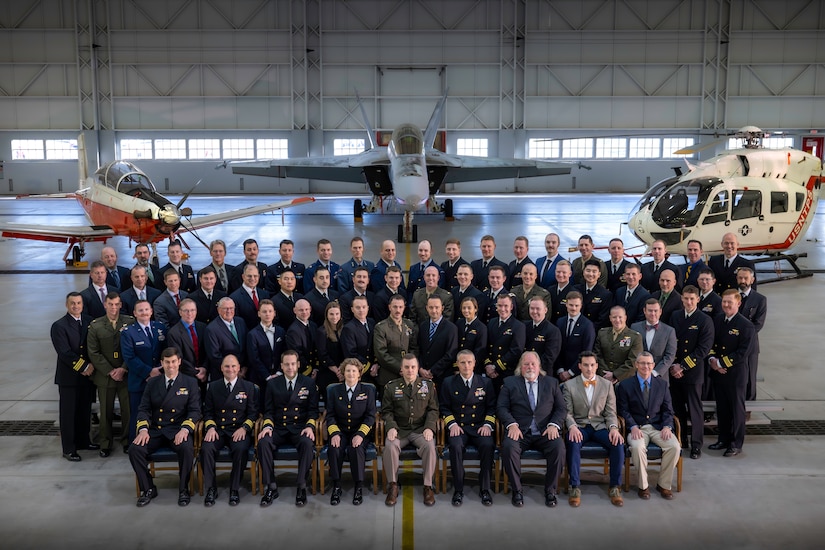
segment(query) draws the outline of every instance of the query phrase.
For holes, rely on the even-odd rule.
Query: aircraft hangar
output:
[[[769,133],[770,147],[804,149],[821,158],[825,138],[825,3],[813,0],[18,0],[0,6],[0,220],[50,226],[88,223],[74,201],[15,198],[21,195],[71,193],[78,188],[78,135],[83,133],[90,169],[117,158],[135,163],[174,204],[198,183],[187,203],[198,216],[299,196],[314,196],[317,202],[205,229],[197,237],[227,240],[229,263],[241,262],[243,239],[257,238],[264,263],[275,263],[280,239],[295,240],[297,260],[312,263],[318,238],[330,238],[338,264],[347,260],[351,236],[364,237],[367,258],[376,261],[382,239],[395,239],[401,215],[390,203],[354,222],[353,200],[370,201],[369,184],[300,178],[273,178],[233,173],[232,162],[357,154],[369,146],[362,110],[381,143],[402,123],[424,128],[444,93],[446,100],[438,124],[437,147],[447,154],[570,163],[570,174],[444,183],[440,192],[455,204],[455,222],[436,214],[417,213],[418,237],[432,240],[435,261],[444,261],[444,239],[460,238],[465,259],[476,259],[481,235],[495,235],[500,258],[510,261],[513,238],[527,235],[532,259],[544,254],[543,236],[552,230],[562,237],[563,255],[572,257],[579,234],[591,234],[599,247],[620,235],[628,248],[641,246],[625,225],[635,202],[656,183],[725,149],[734,130],[754,125]],[[818,458],[825,449],[825,388],[817,358],[823,288],[825,226],[818,211],[805,237],[791,251],[808,254],[798,262],[813,277],[761,285],[770,307],[761,342],[759,399],[776,405],[749,427],[744,456],[728,460],[709,450],[697,461],[684,456],[684,487],[672,501],[637,499],[634,476],[622,510],[609,505],[605,478],[597,471],[587,476],[581,509],[542,506],[540,476],[527,477],[525,509],[512,508],[509,495],[495,494],[492,510],[480,506],[475,481],[461,509],[450,506],[450,488],[431,509],[422,505],[420,475],[406,474],[403,502],[387,508],[380,490],[359,508],[350,506],[347,479],[343,504],[333,509],[326,494],[310,495],[306,509],[293,506],[294,475],[285,474],[279,501],[263,510],[245,480],[238,509],[204,509],[197,493],[187,510],[176,507],[174,474],[158,474],[161,495],[145,510],[134,509],[133,473],[125,454],[102,458],[88,451],[77,465],[61,459],[57,423],[58,394],[47,327],[64,312],[63,296],[86,285],[87,270],[66,268],[61,259],[66,245],[0,238],[0,301],[8,313],[0,324],[0,486],[5,487],[0,535],[10,548],[193,546],[215,541],[376,548],[446,548],[461,544],[481,548],[604,542],[620,549],[646,542],[676,548],[773,548],[790,542],[807,549],[821,539],[825,475]],[[210,254],[194,238],[184,234],[194,268],[207,264]],[[134,242],[113,238],[122,266],[133,264]],[[398,259],[406,267],[417,260],[415,243],[398,243]],[[762,277],[788,266],[769,262],[758,265]],[[226,506],[226,474],[221,474],[218,508]],[[86,260],[96,260],[102,244],[88,243]],[[684,146],[698,149],[687,156],[673,153]],[[166,262],[166,243],[159,244],[160,264]]]

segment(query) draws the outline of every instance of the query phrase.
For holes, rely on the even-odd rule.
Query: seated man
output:
[[[263,427],[258,436],[258,455],[261,466],[262,484],[267,487],[260,503],[261,507],[268,507],[279,495],[274,476],[273,459],[279,445],[288,444],[296,447],[298,455],[298,467],[296,501],[296,506],[301,507],[306,506],[306,481],[314,455],[315,427],[319,416],[318,393],[314,379],[299,373],[299,354],[293,350],[286,350],[281,357],[281,370],[284,375],[271,378],[267,383]]]
[[[423,503],[429,507],[435,504],[433,477],[437,465],[435,433],[436,433],[439,413],[435,387],[431,381],[420,378],[418,374],[419,366],[417,357],[409,351],[401,360],[401,377],[386,384],[383,391],[381,414],[384,420],[386,433],[382,460],[385,476],[388,481],[386,506],[393,506],[397,503],[398,491],[397,477],[401,449],[411,444],[417,448],[418,455],[422,460],[424,486],[423,491]]]
[[[544,455],[547,464],[544,489],[546,506],[553,507],[557,506],[556,484],[563,467],[564,444],[560,434],[566,413],[564,399],[557,380],[540,372],[540,357],[534,352],[523,352],[515,375],[505,379],[498,398],[496,414],[508,431],[502,442],[501,454],[504,469],[510,480],[513,492],[512,504],[517,507],[524,506],[521,478],[521,455],[525,450],[536,449]]]
[[[574,507],[579,507],[581,499],[580,480],[581,449],[584,443],[595,441],[609,452],[610,475],[609,494],[611,504],[622,507],[621,482],[622,469],[625,455],[624,451],[623,438],[620,432],[616,412],[616,399],[613,384],[601,377],[597,376],[598,362],[594,353],[586,350],[580,354],[579,367],[581,375],[567,381],[562,387],[567,411],[566,424],[568,429],[567,460],[570,481],[569,504]]]
[[[440,408],[444,421],[444,428],[447,432],[447,442],[450,452],[450,462],[454,485],[453,506],[459,506],[463,503],[464,478],[463,455],[467,444],[475,446],[478,450],[480,458],[480,495],[483,506],[491,506],[493,501],[490,493],[495,442],[494,438],[496,398],[492,382],[489,378],[474,374],[476,360],[472,351],[464,349],[457,354],[458,373],[445,379],[440,389]]]
[[[178,373],[181,362],[180,352],[171,346],[161,353],[162,376],[151,377],[148,381],[138,409],[136,426],[137,434],[129,448],[129,459],[136,474],[141,492],[137,502],[138,507],[147,506],[158,494],[148,470],[149,455],[164,446],[170,446],[178,456],[180,472],[178,506],[186,506],[190,503],[189,482],[194,462],[194,440],[195,424],[201,419],[200,396],[197,379]]]
[[[630,434],[628,441],[633,461],[637,469],[639,481],[638,495],[641,499],[650,500],[647,471],[647,447],[651,441],[662,448],[663,455],[660,473],[656,489],[664,499],[670,500],[674,497],[671,491],[673,472],[677,465],[681,450],[680,443],[675,436],[671,400],[667,382],[660,377],[653,377],[652,373],[655,363],[652,353],[642,351],[635,359],[636,374],[619,383],[617,391],[617,404],[618,414],[623,417]]]
[[[252,431],[258,415],[257,404],[257,396],[258,388],[252,382],[239,378],[240,364],[237,357],[228,354],[223,360],[221,366],[222,378],[211,382],[207,387],[204,405],[204,434],[201,450],[201,467],[203,471],[204,486],[208,488],[204,502],[206,508],[214,505],[218,493],[216,485],[215,460],[218,453],[224,446],[229,446],[232,458],[229,505],[234,507],[240,503],[239,487],[247,461],[253,437]]]

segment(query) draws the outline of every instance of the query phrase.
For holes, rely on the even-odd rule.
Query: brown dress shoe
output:
[[[428,506],[433,506],[435,503],[435,494],[433,488],[430,486],[423,486],[423,503]]]
[[[668,500],[672,500],[673,499],[673,495],[671,490],[669,489],[665,489],[661,487],[657,484],[656,489],[661,495],[664,499]]]
[[[385,502],[386,506],[393,506],[397,503],[398,491],[398,486],[396,482],[389,482],[387,489],[387,496]]]
[[[651,495],[650,494],[649,488],[639,488],[638,491],[638,497],[644,500],[649,500]]]
[[[609,491],[609,495],[611,503],[615,506],[619,507],[623,506],[623,498],[621,494],[621,489],[618,485],[613,487],[610,487]]]
[[[581,491],[579,487],[571,487],[569,491],[568,502],[571,507],[579,507],[581,502]]]

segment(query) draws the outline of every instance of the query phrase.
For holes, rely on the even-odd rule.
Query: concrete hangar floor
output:
[[[557,509],[543,507],[541,474],[526,474],[525,508],[512,508],[508,495],[494,494],[494,507],[485,509],[478,500],[476,478],[469,482],[463,507],[450,506],[451,488],[431,509],[422,504],[419,474],[402,476],[402,499],[394,509],[385,507],[382,496],[368,492],[361,507],[350,505],[352,487],[346,474],[342,505],[332,508],[327,495],[310,495],[306,509],[294,507],[294,474],[280,475],[281,497],[270,509],[258,507],[259,495],[250,495],[247,473],[239,507],[228,509],[228,473],[219,475],[219,504],[206,510],[197,494],[188,509],[176,506],[176,476],[162,472],[156,480],[161,494],[145,509],[134,508],[134,476],[125,454],[115,453],[106,460],[87,450],[79,464],[62,460],[56,427],[57,389],[53,382],[55,360],[47,332],[51,323],[64,313],[65,293],[86,286],[86,271],[69,272],[62,267],[63,245],[8,239],[0,240],[0,300],[4,313],[0,325],[0,434],[0,483],[5,497],[0,501],[0,538],[5,548],[171,548],[200,547],[211,542],[226,544],[270,543],[305,548],[524,548],[541,544],[572,548],[593,544],[621,548],[650,544],[667,548],[776,548],[792,542],[799,548],[818,548],[825,533],[825,472],[821,458],[825,450],[825,383],[822,375],[821,312],[825,290],[824,224],[821,211],[797,252],[809,252],[799,265],[817,273],[812,277],[760,286],[769,301],[769,314],[761,339],[759,399],[783,400],[784,411],[767,413],[762,424],[750,426],[742,457],[723,459],[719,452],[705,451],[699,461],[685,457],[683,490],[669,503],[654,495],[649,502],[636,498],[634,475],[622,509],[609,505],[605,478],[597,471],[586,472],[581,509],[568,508],[563,497]],[[531,259],[543,255],[543,236],[550,231],[560,234],[563,250],[584,233],[591,234],[598,247],[620,233],[628,248],[638,243],[623,223],[638,195],[551,195],[455,196],[456,222],[443,222],[440,215],[417,215],[418,237],[432,240],[436,261],[444,261],[443,243],[449,236],[461,239],[464,258],[476,259],[481,236],[490,232],[497,238],[499,258],[510,260],[513,237],[525,234],[531,241]],[[368,259],[377,260],[381,240],[395,237],[401,214],[366,215],[362,224],[352,222],[352,197],[321,197],[313,204],[229,223],[199,232],[204,241],[222,237],[227,243],[229,264],[242,260],[241,241],[252,236],[260,243],[260,261],[275,262],[280,238],[296,241],[296,260],[312,263],[316,241],[324,236],[332,241],[335,261],[347,261],[349,239],[357,234],[365,239]],[[73,201],[0,199],[0,214],[5,220],[30,223],[87,224],[80,208]],[[279,198],[247,197],[191,197],[187,202],[197,216]],[[193,238],[184,236],[192,247],[190,263],[195,269],[208,263],[208,252]],[[126,239],[112,239],[122,265],[130,265],[132,252]],[[398,260],[406,265],[417,259],[415,245],[398,244]],[[89,244],[87,259],[97,259],[101,244]],[[164,244],[158,250],[164,264]]]

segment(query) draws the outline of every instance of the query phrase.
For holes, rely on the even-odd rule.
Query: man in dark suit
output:
[[[491,482],[495,445],[495,429],[496,395],[491,380],[474,373],[476,360],[472,352],[465,349],[457,354],[458,373],[446,378],[440,388],[439,404],[447,439],[454,490],[452,505],[461,506],[464,496],[464,452],[469,444],[477,448],[480,459],[479,485],[481,502],[485,506],[492,506]]]
[[[643,350],[649,352],[653,355],[655,363],[653,375],[661,378],[669,383],[669,371],[676,355],[677,343],[676,334],[673,327],[661,321],[661,305],[653,298],[649,298],[646,303],[644,309],[645,321],[632,324],[630,328],[641,335]]]
[[[444,289],[451,290],[460,285],[457,276],[457,271],[460,266],[470,264],[461,255],[461,241],[455,238],[450,238],[446,240],[445,249],[445,253],[448,259],[442,263],[440,267],[444,274]]]
[[[101,251],[101,261],[103,262],[107,272],[106,280],[106,284],[113,287],[119,292],[125,291],[131,286],[130,271],[127,267],[117,265],[118,256],[114,248],[110,246],[104,246]]]
[[[128,386],[130,402],[130,418],[128,423],[129,437],[130,441],[134,439],[138,411],[148,379],[161,375],[163,371],[160,365],[161,352],[166,348],[166,327],[160,323],[151,320],[152,314],[152,308],[148,301],[137,301],[134,310],[134,316],[137,321],[121,332],[121,349],[124,361],[128,371]]]
[[[316,384],[312,378],[299,374],[299,359],[297,353],[289,349],[283,353],[281,359],[281,370],[284,375],[273,378],[267,383],[263,427],[258,436],[258,455],[261,467],[262,484],[266,488],[260,504],[263,508],[269,506],[279,495],[274,475],[273,460],[279,446],[290,444],[296,448],[298,457],[298,473],[297,477],[296,506],[301,507],[307,505],[306,484],[314,454],[316,422],[319,416],[319,398]]]
[[[83,313],[83,299],[79,292],[70,292],[66,298],[66,314],[51,325],[51,340],[57,355],[55,378],[59,393],[59,413],[60,431],[63,457],[73,463],[82,459],[77,450],[98,450],[99,446],[92,443],[90,436],[91,405],[94,393],[94,386],[90,378],[95,368],[89,360],[86,347],[88,329],[93,318]]]
[[[207,325],[205,332],[205,347],[210,381],[219,379],[221,375],[220,366],[225,356],[229,354],[235,355],[241,364],[242,375],[246,374],[246,362],[243,348],[246,344],[247,328],[242,318],[235,316],[235,304],[231,298],[226,297],[221,299],[218,305],[219,316]]]
[[[293,261],[294,249],[294,242],[288,239],[283,239],[279,245],[279,251],[280,259],[277,263],[272,264],[267,267],[267,275],[265,285],[266,290],[272,295],[276,294],[281,286],[281,276],[284,272],[288,271],[292,272],[296,283],[295,287],[289,291],[291,294],[296,288],[303,290],[303,281],[305,270],[306,269],[304,264]]]
[[[736,233],[726,233],[723,237],[721,244],[724,253],[720,255],[711,256],[708,261],[708,267],[714,272],[716,280],[715,287],[716,294],[722,295],[725,290],[738,288],[738,284],[736,274],[740,267],[748,267],[755,272],[754,262],[738,254],[739,242]],[[753,287],[756,287],[755,280]]]
[[[152,262],[152,254],[148,244],[140,243],[135,246],[134,253],[135,265],[144,267],[146,270],[148,285],[158,290],[164,290],[162,275],[162,271]]]
[[[403,279],[401,268],[396,266],[387,266],[382,281],[382,286],[377,288],[373,285],[373,290],[375,294],[371,306],[371,315],[376,322],[386,319],[390,314],[389,309],[391,298],[396,295],[403,297],[406,305],[408,295],[402,287]]]
[[[244,320],[247,327],[251,327],[258,323],[258,309],[260,301],[266,299],[270,298],[269,292],[259,287],[259,271],[256,265],[245,263],[243,269],[242,277],[244,282],[228,296],[235,302],[236,311],[236,315]],[[236,268],[236,274],[240,269]]]
[[[537,269],[537,284],[546,289],[553,285],[557,282],[555,278],[555,270],[557,265],[560,260],[565,259],[559,254],[560,238],[556,233],[548,233],[545,237],[544,243],[546,251],[546,255],[537,258],[535,262]]]
[[[136,506],[141,507],[148,505],[158,492],[149,473],[148,456],[163,446],[171,447],[178,456],[180,470],[178,506],[186,506],[190,503],[189,482],[194,463],[194,444],[196,424],[201,418],[200,395],[196,379],[179,373],[180,357],[175,348],[166,348],[161,355],[162,374],[150,379],[142,396],[137,415],[137,434],[129,448],[129,459],[137,477],[141,493]]]
[[[556,507],[557,480],[562,471],[565,451],[561,431],[566,415],[564,399],[557,380],[551,376],[540,375],[540,361],[536,352],[525,352],[520,359],[517,374],[506,379],[499,393],[497,404],[497,416],[507,431],[501,446],[502,464],[512,486],[512,504],[518,508],[524,505],[521,477],[521,454],[529,449],[539,450],[544,456],[547,464],[544,487],[545,503],[548,507]]]
[[[650,291],[659,287],[659,281],[661,273],[664,269],[668,269],[672,270],[674,274],[678,273],[678,267],[667,259],[667,251],[666,244],[661,240],[656,240],[651,244],[650,253],[653,261],[643,264],[641,267],[642,276],[640,284]]]
[[[225,262],[226,252],[226,246],[224,241],[217,239],[211,242],[209,246],[212,262],[205,267],[211,266],[215,271],[217,279],[214,287],[229,294],[229,281],[233,275],[233,266]]]
[[[107,271],[103,261],[97,260],[91,263],[89,276],[91,281],[88,287],[79,292],[83,302],[83,311],[93,319],[106,315],[105,304],[106,296],[111,292],[121,293],[118,287],[107,284]]]
[[[607,270],[607,283],[605,286],[611,293],[615,293],[616,289],[626,284],[624,277],[625,268],[629,263],[624,257],[624,250],[623,241],[618,238],[614,238],[609,241],[608,249],[611,257],[609,261],[605,263]]]
[[[582,311],[585,317],[593,323],[597,331],[600,329],[610,325],[609,318],[609,310],[614,304],[614,298],[612,293],[604,287],[597,283],[600,272],[600,267],[597,261],[592,260],[588,260],[583,269],[583,273],[584,283],[575,287],[582,294],[583,300]]]
[[[198,282],[191,266],[183,263],[183,253],[180,241],[176,240],[168,244],[167,254],[170,261],[157,271],[161,274],[166,273],[167,270],[172,269],[178,272],[180,277],[180,289],[190,294],[196,290],[198,286]]]
[[[372,306],[375,296],[373,292],[368,290],[369,282],[369,270],[363,266],[359,266],[351,273],[345,274],[349,281],[349,290],[339,295],[338,301],[340,305],[342,320],[344,324],[348,323],[353,317],[352,309],[353,301],[356,297],[361,296],[365,297],[369,306],[368,311],[368,317],[373,318]]]
[[[418,336],[419,340],[419,376],[428,380],[432,380],[438,388],[446,377],[453,374],[453,367],[456,357],[458,342],[457,329],[455,325],[443,315],[443,306],[440,296],[433,295],[428,298],[426,307],[429,318],[419,324]]]
[[[286,331],[295,319],[294,307],[298,300],[304,298],[303,294],[295,291],[296,286],[298,282],[294,273],[288,270],[282,272],[279,278],[280,291],[279,289],[271,296],[276,312],[275,322]]]
[[[257,401],[258,388],[252,382],[239,378],[240,364],[236,356],[230,354],[224,358],[220,367],[223,377],[210,383],[205,394],[203,411],[204,433],[200,453],[203,476],[203,486],[208,488],[204,501],[206,508],[214,505],[218,494],[216,482],[215,466],[216,456],[221,449],[228,446],[232,459],[229,505],[236,506],[240,502],[239,489],[244,470],[249,458],[249,450],[253,443],[253,428],[258,416]]]
[[[751,353],[748,359],[748,382],[746,394],[746,399],[751,401],[757,399],[757,372],[760,349],[759,342],[759,333],[764,326],[767,312],[767,300],[765,296],[753,289],[755,278],[754,272],[748,267],[741,267],[737,274],[738,287],[742,300],[738,311],[753,324],[755,332]]]
[[[245,283],[245,270],[248,265],[257,267],[258,278],[254,286],[260,291],[264,291],[266,284],[268,266],[264,263],[258,261],[259,248],[255,240],[250,238],[243,241],[244,261],[234,267],[232,277],[230,278],[228,291],[230,295]]]
[[[488,340],[488,346],[483,362],[485,374],[493,380],[496,388],[500,388],[505,378],[513,375],[526,344],[526,329],[523,323],[517,320],[513,314],[513,302],[508,294],[504,293],[498,294],[497,303],[498,316],[489,321],[487,326]]]
[[[471,297],[475,299],[478,312],[482,312],[486,311],[488,305],[486,296],[472,284],[474,276],[471,266],[466,262],[456,267],[456,277],[457,285],[450,290],[453,298],[454,312],[455,321],[461,319],[460,303],[466,298]]]
[[[582,306],[582,297],[578,291],[571,291],[567,296],[567,315],[559,319],[556,324],[561,334],[561,350],[555,368],[555,372],[561,382],[565,382],[579,374],[579,358],[581,353],[585,351],[592,352],[595,341],[596,333],[593,323],[581,314]]]
[[[562,260],[557,263],[555,276],[556,278],[556,284],[550,286],[548,289],[551,301],[551,322],[555,322],[566,313],[566,298],[568,293],[576,289],[572,279],[572,265],[566,260]]]
[[[339,505],[342,493],[340,480],[343,468],[344,456],[348,458],[355,487],[352,501],[354,505],[359,505],[363,502],[362,489],[365,473],[366,451],[368,440],[375,424],[376,412],[376,389],[374,385],[360,382],[363,365],[355,358],[346,358],[341,365],[344,381],[327,387],[325,427],[329,437],[328,456],[330,476],[333,486],[330,499],[330,505]]]
[[[330,278],[330,272],[327,267],[321,265],[314,267],[312,279],[313,284],[304,295],[304,299],[308,301],[311,307],[311,317],[313,322],[317,325],[322,325],[324,322],[325,310],[328,303],[338,298],[339,294],[331,287]],[[309,277],[308,272],[306,277]]]
[[[541,296],[534,296],[529,303],[529,320],[525,322],[525,351],[535,351],[540,358],[541,367],[546,373],[552,375],[554,367],[559,356],[561,348],[561,333],[555,324],[550,323],[547,319],[547,304]]]
[[[370,369],[375,362],[375,357],[373,345],[373,338],[375,331],[375,322],[367,317],[369,309],[368,301],[365,296],[359,296],[354,299],[351,307],[352,313],[352,318],[342,329],[340,336],[341,347],[345,358],[356,358],[364,365],[365,371]],[[331,379],[319,390],[326,393],[326,387]]]
[[[652,442],[662,449],[662,462],[656,489],[665,500],[673,499],[672,489],[672,477],[680,456],[680,443],[675,436],[672,405],[666,382],[660,378],[651,376],[655,363],[653,357],[649,352],[641,352],[635,360],[636,374],[619,383],[617,391],[617,402],[618,414],[624,418],[629,436],[627,442],[630,448],[633,461],[638,473],[638,496],[645,501],[650,498],[647,468],[647,446]]]
[[[206,325],[196,319],[197,315],[197,304],[190,298],[186,298],[181,301],[179,308],[180,320],[168,329],[166,347],[174,347],[179,351],[181,358],[181,364],[180,369],[181,373],[197,379],[201,388],[205,390],[208,373],[208,366],[206,348]]]
[[[622,306],[625,310],[627,315],[628,321],[632,323],[643,320],[643,307],[645,302],[650,296],[649,292],[639,282],[641,278],[641,268],[637,264],[629,263],[625,269],[625,278],[626,286],[619,287],[616,291],[614,305]]]
[[[694,239],[690,239],[687,244],[687,259],[685,264],[679,266],[678,279],[679,287],[682,288],[687,285],[698,286],[698,276],[700,271],[707,267],[702,258],[703,254],[703,247],[701,241]]]
[[[312,376],[313,371],[317,376],[318,366],[317,346],[315,340],[319,328],[311,319],[311,308],[307,299],[301,299],[296,302],[294,309],[295,319],[286,331],[286,349],[298,353],[298,361],[303,375]]]
[[[340,270],[340,265],[331,260],[332,252],[332,244],[328,239],[322,238],[317,242],[316,251],[319,259],[307,266],[304,276],[303,286],[304,294],[307,295],[314,286],[318,286],[315,276],[316,270],[322,267],[327,269],[330,278],[328,288],[337,293],[337,277]]]
[[[248,328],[247,341],[247,378],[261,389],[258,409],[263,411],[266,385],[269,379],[280,374],[280,359],[282,354],[286,349],[286,331],[275,323],[275,309],[271,300],[261,300],[259,307],[259,322]]]
[[[651,297],[655,299],[659,302],[661,309],[661,319],[669,319],[671,315],[682,307],[681,296],[676,289],[676,272],[668,268],[661,268],[660,273],[658,287],[659,289],[651,294]]]
[[[160,296],[161,291],[149,284],[147,273],[147,268],[143,266],[137,265],[131,269],[130,275],[132,286],[120,294],[122,305],[122,311],[127,315],[133,315],[134,307],[138,300],[146,300],[152,303]]]
[[[385,285],[390,283],[385,280],[385,276],[389,267],[396,267],[401,273],[403,269],[400,263],[395,260],[396,256],[396,247],[394,241],[390,240],[384,240],[381,246],[380,259],[375,262],[375,266],[371,272],[370,279],[370,284],[373,291],[377,294]],[[400,294],[406,295],[406,289],[402,274],[398,287],[405,292]]]
[[[682,292],[682,301],[684,309],[673,313],[669,321],[676,333],[677,347],[673,365],[670,368],[670,389],[674,411],[683,429],[683,446],[687,446],[688,437],[688,419],[690,419],[690,458],[699,459],[703,442],[704,428],[702,401],[702,388],[705,376],[704,370],[705,360],[714,342],[714,327],[712,319],[698,309],[699,290],[691,285],[686,285]]]
[[[407,288],[409,295],[414,295],[415,291],[425,286],[424,275],[426,269],[432,266],[437,270],[438,276],[436,286],[440,288],[445,288],[445,274],[438,264],[433,261],[432,256],[432,245],[430,241],[425,239],[419,242],[417,252],[420,261],[410,265]]]
[[[216,288],[217,279],[217,275],[212,265],[202,268],[198,274],[199,284],[199,288],[189,296],[196,302],[197,308],[197,320],[207,325],[213,320],[219,317],[217,307],[217,305],[221,299],[227,296],[225,291]]]
[[[180,318],[178,309],[181,301],[189,295],[185,292],[180,290],[180,277],[178,272],[172,268],[164,273],[164,282],[166,289],[156,299],[153,303],[154,316],[155,320],[163,324],[167,327],[171,327],[179,322]]]
[[[756,332],[753,324],[740,313],[741,296],[736,289],[727,289],[722,296],[722,314],[714,318],[715,332],[714,345],[709,353],[708,362],[712,370],[710,377],[713,384],[717,411],[719,440],[707,448],[713,450],[725,450],[724,457],[734,457],[741,453],[745,435],[745,406],[748,377],[748,360],[752,352]]]
[[[506,277],[508,270],[508,265],[504,262],[495,257],[496,242],[493,236],[488,234],[483,236],[480,243],[481,258],[471,262],[471,266],[474,274],[474,283],[478,289],[484,292],[489,288],[489,281],[488,276],[490,267],[495,266],[499,266],[504,269],[505,279],[502,286],[506,289],[510,289]]]

